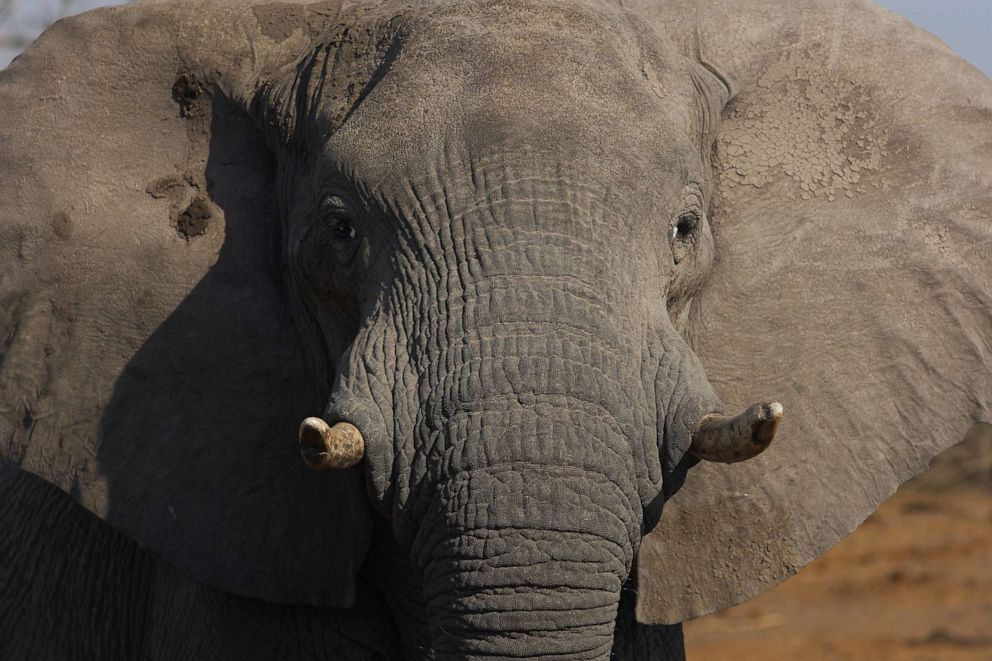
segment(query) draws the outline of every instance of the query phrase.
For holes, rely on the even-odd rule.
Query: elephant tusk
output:
[[[356,465],[364,458],[365,442],[361,433],[352,423],[340,422],[331,427],[322,419],[317,417],[308,417],[302,422],[299,432],[299,440],[303,457],[310,468],[317,470],[346,469]]]
[[[759,454],[767,448],[773,440],[785,408],[779,402],[754,404],[742,413],[734,417],[730,417],[719,414],[708,414],[701,419],[693,435],[690,451],[694,456],[707,461],[725,463],[734,463],[749,459]]]

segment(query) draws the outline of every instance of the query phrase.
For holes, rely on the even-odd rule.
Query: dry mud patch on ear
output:
[[[153,200],[169,200],[169,219],[179,236],[187,241],[203,236],[217,219],[223,219],[222,209],[210,200],[205,172],[207,167],[206,156],[210,151],[211,125],[217,100],[190,72],[179,72],[172,88],[172,99],[178,108],[178,115],[183,120],[190,146],[184,162],[178,168],[186,174],[171,174],[157,178],[147,184],[145,191]]]
[[[188,240],[205,234],[216,214],[217,207],[206,198],[202,196],[197,196],[184,211],[179,214],[175,224],[181,236]]]
[[[172,98],[179,108],[180,117],[186,119],[194,115],[197,109],[199,99],[203,92],[203,86],[188,73],[181,73],[177,78],[172,89]]]
[[[145,192],[154,199],[167,199],[170,203],[169,219],[180,237],[187,241],[205,235],[217,219],[223,219],[223,211],[202,192],[206,187],[204,177],[191,173],[183,177],[172,175],[160,178],[148,184]]]
[[[887,185],[884,175],[890,137],[872,102],[872,91],[828,67],[826,55],[817,44],[787,51],[768,70],[725,109],[714,149],[714,165],[723,202],[732,202],[744,187],[762,188],[774,184],[784,185],[785,199],[850,198]]]

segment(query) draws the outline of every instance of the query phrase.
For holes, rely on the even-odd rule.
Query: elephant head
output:
[[[866,2],[634,2],[563,1],[322,3],[198,0],[100,10],[56,25],[0,76],[0,162],[4,166],[0,296],[3,455],[61,487],[86,507],[200,581],[269,601],[349,606],[376,519],[385,521],[421,586],[437,657],[608,657],[622,586],[636,575],[641,622],[677,622],[744,599],[784,578],[855,527],[885,497],[992,410],[992,142],[992,84],[923,32]],[[752,463],[725,466],[763,451],[780,424],[783,437]]]

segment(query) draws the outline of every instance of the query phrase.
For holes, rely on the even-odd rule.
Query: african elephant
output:
[[[9,461],[0,472],[0,658],[610,658],[682,658],[681,621],[745,599],[785,578],[857,526],[880,501],[992,409],[992,83],[923,31],[863,0],[773,2],[717,0],[458,0],[292,3],[251,0],[189,0],[104,9],[58,23],[0,75],[0,292],[2,455]]]

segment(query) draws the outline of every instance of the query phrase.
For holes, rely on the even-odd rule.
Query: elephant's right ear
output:
[[[774,444],[764,454],[741,465],[702,464],[694,469],[640,549],[638,619],[644,623],[678,622],[741,602],[791,575],[860,524],[902,482],[925,469],[933,455],[961,440],[974,422],[992,422],[992,82],[927,33],[865,0],[699,0],[656,4],[660,12],[687,10],[657,21],[696,41],[693,49],[705,80],[725,93],[713,102],[716,198],[711,215],[717,258],[712,277],[692,306],[688,332],[715,388],[732,410],[763,396],[781,401],[786,412]]]
[[[297,427],[304,417],[323,411],[330,384],[314,378],[331,361],[306,360],[283,267],[280,213],[274,195],[279,164],[263,134],[244,110],[265,72],[288,67],[310,47],[313,16],[298,6],[228,2],[149,3],[101,10],[58,22],[0,76],[0,455],[59,486],[85,507],[197,580],[257,599],[348,606],[354,598],[357,572],[368,546],[372,518],[359,471],[316,474],[307,469],[297,449]],[[318,19],[333,22],[336,9],[326,2]]]

